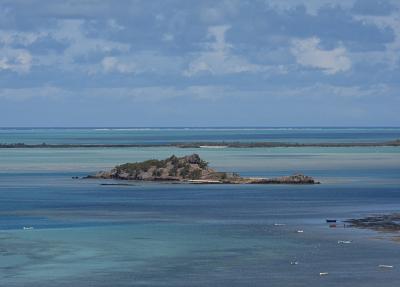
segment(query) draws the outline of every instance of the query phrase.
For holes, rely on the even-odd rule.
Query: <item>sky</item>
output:
[[[400,1],[396,0],[239,0],[180,0],[63,0],[0,0],[0,127],[23,127],[170,126],[400,126]]]

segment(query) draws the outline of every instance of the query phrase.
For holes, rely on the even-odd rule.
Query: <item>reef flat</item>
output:
[[[134,144],[136,143],[128,144],[51,144],[45,143],[37,144],[15,143],[0,143],[0,148],[4,149],[7,148],[100,148],[111,148],[118,147],[116,148],[133,147],[166,147],[189,148],[263,148],[286,147],[371,147],[400,146],[400,141],[398,138],[397,140],[381,142],[341,142],[336,143],[330,142],[311,143],[269,142],[198,142],[184,142],[153,144]]]

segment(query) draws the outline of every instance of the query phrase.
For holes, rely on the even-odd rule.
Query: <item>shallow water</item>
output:
[[[0,149],[0,286],[229,286],[397,286],[400,279],[400,245],[390,240],[394,235],[343,227],[342,221],[334,229],[324,222],[326,218],[345,219],[379,213],[398,212],[400,205],[400,148],[336,148],[184,149],[162,147],[158,148],[28,149]],[[272,176],[301,171],[322,181],[321,185],[306,186],[268,185],[204,185],[137,183],[131,186],[99,185],[107,181],[72,179],[75,175],[82,176],[123,162],[165,157],[173,154],[181,155],[196,151],[216,168],[252,176]],[[395,265],[393,269],[385,270],[378,268],[379,264]],[[338,244],[337,240],[351,240],[352,244]],[[320,276],[319,272],[328,272],[328,276]],[[23,230],[23,226],[35,229]]]
[[[15,143],[38,144],[44,143],[53,144],[160,144],[179,142],[201,142],[226,141],[253,142],[264,141],[287,142],[300,142],[304,143],[313,142],[368,142],[388,141],[400,138],[400,128],[396,127],[389,127],[365,128],[360,127],[342,128],[308,128],[297,127],[275,128],[255,128],[249,127],[247,128],[55,128],[51,129],[47,128],[0,128],[0,143]]]

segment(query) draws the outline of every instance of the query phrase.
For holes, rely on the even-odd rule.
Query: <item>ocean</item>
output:
[[[180,127],[160,128],[153,127],[143,128],[127,128],[116,127],[112,128],[0,128],[0,143],[15,143],[22,142],[26,144],[39,144],[43,143],[52,144],[127,144],[131,143],[140,144],[163,144],[181,142],[199,142],[203,141],[207,142],[220,141],[257,142],[262,141],[285,142],[300,142],[304,143],[317,142],[363,142],[388,141],[400,138],[400,128],[394,127],[366,128],[365,127],[331,128],[294,127],[276,128],[249,127],[245,128],[224,127],[214,128],[184,128]]]
[[[251,128],[140,128],[0,129],[0,143],[115,144],[160,144],[154,147],[58,148],[42,148],[0,149],[0,286],[206,286],[397,286],[400,281],[400,244],[392,239],[400,235],[345,227],[343,220],[377,214],[398,212],[400,208],[400,147],[287,147],[265,148],[183,148],[161,146],[166,143],[200,141],[208,142],[219,141],[251,142],[262,141],[293,142],[374,142],[400,139],[400,128]],[[108,169],[118,164],[155,158],[161,159],[174,154],[179,156],[196,152],[218,170],[237,172],[244,176],[272,177],[300,172],[322,181],[320,185],[202,185],[134,182],[130,185],[101,185],[115,182],[108,180],[71,179]],[[336,228],[326,223],[326,218],[338,219]],[[389,269],[378,268],[381,264],[394,266]],[[338,244],[343,239],[351,244]]]

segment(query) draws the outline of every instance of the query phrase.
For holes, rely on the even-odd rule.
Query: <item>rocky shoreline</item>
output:
[[[357,219],[351,219],[344,221],[350,224],[350,227],[373,230],[383,232],[400,232],[400,213],[392,213],[394,214],[375,215]]]
[[[225,147],[234,148],[263,148],[286,147],[369,147],[400,146],[400,139],[383,142],[360,142],[338,143],[296,143],[274,142],[251,142],[247,143],[243,142],[189,142],[161,144],[50,144],[46,143],[38,144],[12,143],[6,143],[0,144],[0,148],[4,149],[9,148],[101,148],[111,148],[116,147],[120,148],[135,147],[167,147],[190,148],[227,148]]]
[[[103,171],[99,172],[94,175],[89,175],[84,178],[93,179],[106,179],[123,180],[146,181],[169,182],[177,182],[199,184],[320,184],[311,177],[299,174],[274,178],[252,178],[242,177],[236,173],[219,172],[209,167],[207,162],[200,158],[199,154],[193,154],[181,157],[172,156],[163,160],[149,160],[142,162],[128,163],[117,166],[109,171]]]

